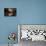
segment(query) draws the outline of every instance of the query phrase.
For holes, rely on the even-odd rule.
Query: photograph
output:
[[[4,16],[16,16],[16,8],[4,8]]]

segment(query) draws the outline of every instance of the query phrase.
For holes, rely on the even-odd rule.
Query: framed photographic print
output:
[[[4,16],[16,16],[17,12],[16,8],[4,8]]]

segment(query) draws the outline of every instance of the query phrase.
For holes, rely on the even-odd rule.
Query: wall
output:
[[[0,0],[0,44],[7,44],[8,42],[7,35],[8,37],[9,32],[16,32],[17,33],[18,32],[17,28],[17,24],[46,24],[46,0]],[[15,17],[4,17],[4,8],[7,8],[8,6],[8,8],[13,7],[17,8],[17,16]],[[17,40],[16,41],[17,43]]]

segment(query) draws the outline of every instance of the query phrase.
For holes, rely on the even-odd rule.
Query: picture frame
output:
[[[4,16],[8,16],[9,17],[13,16],[17,16],[17,8],[4,8]]]

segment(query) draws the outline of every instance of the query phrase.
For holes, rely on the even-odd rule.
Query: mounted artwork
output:
[[[16,8],[4,8],[4,16],[16,16]]]

